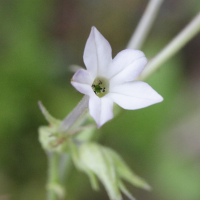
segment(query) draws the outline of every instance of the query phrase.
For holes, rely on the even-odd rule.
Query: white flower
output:
[[[89,96],[89,112],[96,122],[98,127],[101,127],[104,123],[113,118],[113,101],[124,109],[133,110],[143,108],[162,101],[164,99],[159,94],[146,83],[141,81],[132,81],[137,78],[144,68],[147,62],[147,60],[143,52],[138,50],[128,49],[119,52],[113,60],[112,57],[112,50],[109,43],[94,26],[92,27],[91,32],[85,46],[83,58],[87,70],[79,69],[74,75],[70,83],[80,92]]]

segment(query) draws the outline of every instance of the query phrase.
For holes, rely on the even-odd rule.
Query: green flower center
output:
[[[93,90],[96,95],[101,98],[101,97],[105,96],[108,92],[109,87],[109,83],[108,80],[102,77],[97,77],[94,81],[91,87],[92,87]]]

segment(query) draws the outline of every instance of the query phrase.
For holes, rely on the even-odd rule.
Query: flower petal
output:
[[[143,108],[159,102],[163,101],[163,97],[160,95],[151,87],[146,83],[141,81],[135,81],[133,82],[125,83],[112,88],[109,94],[109,97],[113,99],[112,100],[120,106],[125,109],[132,110]]]
[[[118,53],[115,58],[114,58],[112,63],[109,67],[109,74],[112,74],[112,76],[108,78],[110,78],[110,84],[113,85],[120,84],[125,82],[135,80],[133,79],[137,78],[144,68],[147,62],[147,58],[145,57],[144,53],[138,50],[128,49],[127,49]]]
[[[94,92],[93,91],[91,86],[87,84],[80,83],[72,81],[71,83],[76,89],[77,90],[81,93],[87,95],[91,96]]]
[[[97,124],[97,127],[100,128],[104,123],[113,118],[113,102],[109,97],[108,99],[107,95],[101,98],[97,97],[96,95],[92,95],[89,100],[89,111],[91,116],[93,117]]]
[[[94,27],[92,27],[88,40],[87,40],[84,52],[83,59],[86,67],[92,76],[96,77],[97,75],[100,76],[105,75],[106,70],[108,66],[112,61],[112,51],[111,47],[109,43],[98,30]]]
[[[79,69],[74,75],[71,80],[72,81],[85,84],[92,85],[93,82],[95,77],[93,79],[91,76],[88,71],[87,71],[83,69]]]

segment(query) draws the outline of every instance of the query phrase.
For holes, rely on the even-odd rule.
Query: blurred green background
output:
[[[69,113],[82,97],[70,84],[70,79],[73,74],[69,69],[69,65],[76,64],[83,66],[82,56],[85,44],[90,32],[91,26],[95,26],[109,41],[113,49],[113,57],[120,51],[125,48],[147,4],[147,0],[31,0],[0,0],[0,142],[0,200],[26,200],[45,199],[46,170],[47,164],[46,156],[39,143],[37,130],[40,125],[47,124],[38,107],[37,101],[41,100],[51,113],[56,117],[62,119]],[[103,126],[97,133],[101,144],[112,148],[117,151],[137,174],[145,178],[153,188],[152,192],[147,192],[128,185],[129,189],[138,200],[200,200],[200,91],[200,35],[198,35],[156,73],[146,81],[164,97],[164,102],[144,109],[133,111],[123,111],[120,115]],[[154,57],[199,11],[200,5],[200,0],[167,0],[162,5],[153,27],[142,49],[148,58]],[[68,200],[108,200],[107,194],[102,186],[100,193],[93,191],[85,174],[73,169],[68,178],[67,190]]]

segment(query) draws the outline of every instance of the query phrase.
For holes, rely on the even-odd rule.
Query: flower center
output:
[[[102,77],[97,77],[94,81],[91,87],[92,87],[93,90],[96,95],[101,98],[101,97],[105,96],[108,92],[109,84],[108,80]]]

